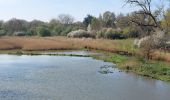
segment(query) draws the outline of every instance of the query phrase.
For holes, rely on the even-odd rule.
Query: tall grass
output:
[[[132,40],[115,40],[97,39],[84,39],[61,37],[1,37],[0,40],[0,49],[2,50],[14,49],[31,50],[43,50],[64,49],[76,49],[85,48],[98,49],[112,51],[117,50],[132,51],[132,43],[131,45]]]
[[[85,38],[87,39],[80,38],[76,38],[58,37],[1,37],[0,40],[0,50],[22,50],[29,51],[48,50],[76,50],[85,49],[100,50],[114,53],[125,54],[125,55],[132,54],[139,56],[143,54],[142,53],[141,50],[134,47],[133,44],[133,39],[114,40],[100,39],[91,39]],[[154,56],[153,57],[154,59],[159,60],[170,61],[170,53],[167,53],[165,54],[159,51],[160,52],[155,52]]]

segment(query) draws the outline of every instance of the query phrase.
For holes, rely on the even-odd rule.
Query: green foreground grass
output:
[[[105,56],[94,56],[95,59],[99,59],[107,62],[111,62],[117,64],[117,67],[122,70],[133,72],[140,75],[147,77],[149,77],[160,80],[166,81],[170,81],[170,64],[168,62],[158,61],[151,60],[149,61],[142,58],[132,57],[116,54],[110,53],[105,53]]]

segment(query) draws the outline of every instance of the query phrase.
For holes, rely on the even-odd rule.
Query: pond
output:
[[[58,55],[56,54],[61,55],[74,55],[83,56],[96,55],[102,55],[102,54],[90,51],[64,51],[66,52],[60,51],[62,52],[40,52],[40,54],[49,55]]]
[[[23,56],[9,55],[0,55],[1,60],[0,61],[0,100],[170,100],[170,83],[168,83],[148,78],[129,73],[122,72],[115,68],[115,64],[104,62],[99,60],[95,60],[89,57],[81,57],[59,56],[51,56],[45,55],[33,56],[21,55]],[[102,73],[100,71],[108,69],[110,73]],[[112,66],[110,67],[107,68],[107,66]]]

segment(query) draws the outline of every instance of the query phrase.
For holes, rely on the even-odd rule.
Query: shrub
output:
[[[97,38],[101,38],[112,39],[123,39],[126,37],[121,33],[124,33],[115,29],[109,28],[104,28],[106,29],[102,29],[102,30],[97,32]]]
[[[26,36],[27,34],[27,32],[22,31],[20,32],[14,32],[13,35],[16,36]]]
[[[70,26],[66,27],[65,27],[63,31],[61,33],[62,36],[68,36],[66,35],[72,31],[72,27]]]
[[[129,27],[125,28],[123,30],[124,35],[129,38],[134,38],[139,37],[139,32],[133,28]]]
[[[123,32],[113,29],[108,29],[105,34],[105,38],[110,39],[124,39],[126,37],[121,33]]]
[[[4,30],[0,30],[0,36],[2,36],[6,35],[6,31]]]
[[[64,29],[65,28],[61,25],[59,25],[55,26],[52,30],[51,28],[52,31],[52,35],[54,36],[57,36],[61,35],[61,34]]]
[[[105,36],[105,34],[107,30],[107,28],[103,28],[103,29],[97,32],[97,38],[104,38]]]
[[[144,56],[145,57],[149,60],[152,59],[153,53],[154,55],[155,49],[156,47],[155,42],[153,37],[148,37],[147,39],[146,37],[146,41],[145,39],[142,43],[141,41],[142,52]]]
[[[93,35],[84,30],[75,30],[77,31],[73,31],[67,34],[69,35],[66,36],[76,38],[83,38],[83,37],[87,38],[91,37],[89,38],[95,37]]]
[[[29,36],[33,36],[38,35],[36,29],[37,28],[32,28],[28,30],[27,33]]]
[[[67,26],[57,25],[59,26],[55,26],[55,27],[51,29],[51,35],[56,36],[61,36],[62,35],[63,36],[67,36],[67,34],[74,30],[75,30],[77,29],[73,26]]]
[[[46,36],[50,36],[51,34],[51,33],[48,28],[44,27],[38,27],[36,30],[38,35],[40,36],[44,36],[42,37]]]

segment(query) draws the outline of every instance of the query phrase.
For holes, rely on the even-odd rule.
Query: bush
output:
[[[107,30],[107,28],[105,28],[97,32],[97,38],[104,38],[105,36],[105,34]]]
[[[71,26],[67,26],[57,25],[59,26],[55,26],[52,30],[51,28],[52,32],[51,30],[51,35],[56,36],[67,36],[67,34],[74,30],[76,30],[75,27]]]
[[[26,36],[27,34],[27,32],[22,31],[20,32],[14,32],[13,35],[16,36]]]
[[[139,37],[139,32],[136,30],[130,27],[126,27],[128,28],[124,28],[123,31],[124,35],[129,38],[135,38]]]
[[[60,25],[57,26],[55,26],[52,30],[51,28],[52,32],[52,35],[55,36],[60,36],[62,32],[64,29],[64,27]]]
[[[125,38],[121,32],[114,29],[108,29],[105,34],[105,38],[110,39],[124,39]]]
[[[27,31],[28,36],[33,36],[37,35],[37,33],[36,28],[32,28]]]
[[[4,30],[0,30],[0,36],[2,36],[6,35],[6,31]]]
[[[106,29],[102,29],[101,31],[97,32],[97,37],[100,38],[113,39],[123,39],[126,37],[121,33],[123,32],[110,28]]]
[[[62,36],[68,36],[66,35],[72,31],[72,27],[71,26],[69,27],[65,27],[64,29],[61,33]]]
[[[51,34],[51,33],[48,28],[44,27],[38,27],[36,30],[38,35],[41,36],[45,37],[46,36],[50,36]]]
[[[84,30],[75,30],[77,31],[73,31],[67,34],[69,35],[66,36],[70,37],[77,38],[84,38],[82,37],[89,38],[93,38],[94,36],[86,31]]]

